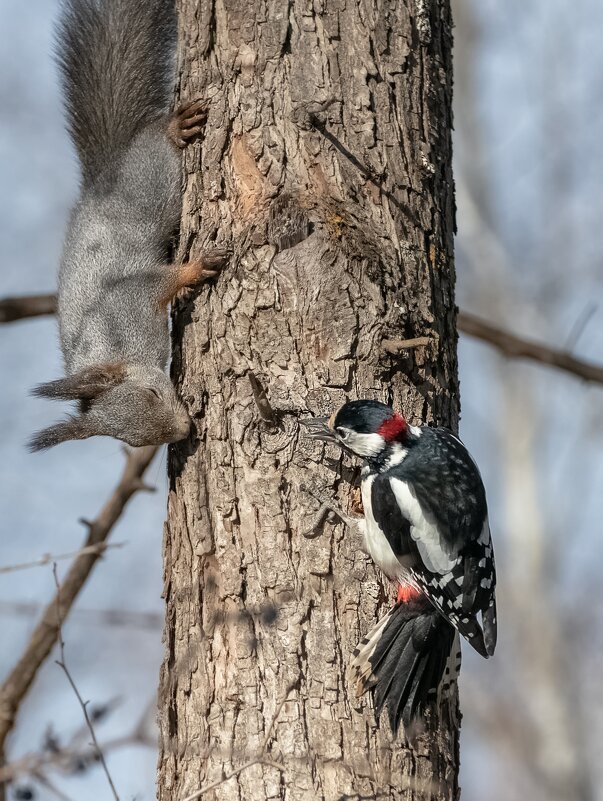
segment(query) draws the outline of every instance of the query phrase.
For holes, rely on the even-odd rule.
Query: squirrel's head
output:
[[[45,449],[69,440],[82,439],[98,435],[114,437],[136,447],[181,441],[188,436],[191,424],[189,415],[177,396],[170,379],[158,368],[121,364],[104,364],[85,368],[65,378],[37,386],[33,391],[35,395],[54,399],[79,401],[79,412],[66,420],[38,432],[29,442],[30,449],[34,451]]]

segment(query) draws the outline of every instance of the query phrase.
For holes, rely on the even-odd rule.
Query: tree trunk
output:
[[[322,492],[348,509],[357,465],[324,445],[302,439],[297,417],[331,412],[348,398],[375,397],[399,407],[409,419],[457,426],[458,406],[453,250],[454,211],[451,166],[451,20],[448,0],[334,0],[286,2],[181,0],[181,97],[207,96],[211,104],[205,139],[185,151],[186,184],[180,255],[184,258],[214,245],[232,244],[234,255],[217,282],[177,308],[174,317],[174,374],[196,423],[196,436],[171,449],[169,506],[165,540],[166,654],[161,676],[159,794],[161,801],[178,801],[226,778],[204,797],[219,799],[333,801],[346,798],[457,798],[458,735],[456,699],[428,721],[428,728],[411,751],[401,735],[393,742],[385,716],[377,726],[369,698],[356,699],[346,671],[354,646],[392,601],[395,591],[361,550],[358,534],[329,519],[308,539]],[[423,337],[407,350],[396,341]]]

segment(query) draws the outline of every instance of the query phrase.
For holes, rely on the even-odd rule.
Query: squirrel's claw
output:
[[[189,262],[168,268],[166,289],[162,296],[161,302],[163,306],[175,299],[186,300],[191,297],[196,286],[209,279],[217,276],[231,252],[225,248],[216,248]]]
[[[203,131],[207,118],[209,105],[207,101],[203,99],[199,99],[181,105],[172,117],[168,127],[168,133],[172,141],[177,147],[182,148],[186,147],[191,140]]]

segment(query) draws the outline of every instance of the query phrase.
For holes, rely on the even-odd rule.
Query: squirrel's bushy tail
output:
[[[460,646],[458,634],[448,621],[430,606],[412,602],[396,604],[356,647],[351,668],[358,696],[373,688],[376,717],[386,706],[392,731],[396,732],[401,721],[408,735],[411,724],[429,705],[448,693],[457,676],[460,665]]]
[[[176,34],[176,14],[173,0],[64,0],[57,32],[58,46],[58,60],[62,73],[69,130],[80,157],[84,182],[88,183],[116,165],[116,159],[144,127],[167,112],[173,83]]]

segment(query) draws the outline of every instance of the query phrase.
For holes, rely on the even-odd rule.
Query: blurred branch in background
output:
[[[458,328],[461,332],[492,345],[504,355],[510,358],[522,358],[531,360],[547,366],[561,370],[588,381],[603,384],[603,367],[574,357],[569,351],[558,349],[519,337],[476,316],[465,312],[459,312],[458,319]]]
[[[36,295],[13,297],[8,297],[0,300],[0,323],[8,323],[27,318],[40,316],[51,315],[56,312],[56,296],[53,294],[45,294],[43,295]]]
[[[19,707],[39,670],[59,638],[59,627],[57,617],[57,605],[60,604],[60,619],[64,620],[101,554],[98,550],[91,552],[87,550],[104,542],[121,516],[129,500],[137,491],[148,489],[142,479],[158,449],[154,445],[127,452],[127,460],[120,480],[110,497],[94,521],[84,521],[89,531],[83,547],[86,552],[78,555],[73,562],[59,590],[45,609],[21,657],[8,677],[0,687],[0,766],[4,761],[3,755],[6,739],[13,727]],[[0,799],[3,786],[0,782]]]
[[[575,343],[596,309],[592,299],[599,297],[600,227],[599,176],[588,159],[584,133],[600,140],[600,122],[593,124],[590,111],[598,102],[600,69],[581,44],[594,20],[574,17],[575,25],[565,24],[574,7],[564,0],[512,3],[510,8],[468,0],[455,0],[455,176],[460,225],[456,249],[462,304],[479,310],[481,317],[460,313],[458,330],[487,342],[507,357],[528,359],[601,385],[603,367],[574,357]],[[498,477],[495,500],[500,576],[499,615],[505,626],[499,655],[487,673],[467,665],[470,691],[464,693],[469,733],[480,745],[480,774],[498,773],[500,781],[489,780],[487,795],[494,801],[593,801],[600,797],[598,681],[598,643],[586,611],[599,605],[594,592],[586,603],[575,590],[584,584],[589,548],[596,548],[587,523],[580,525],[579,514],[597,494],[594,452],[598,443],[583,408],[598,416],[598,399],[577,387],[552,386],[542,370],[536,375],[501,359],[491,360],[483,353],[479,366],[490,378],[484,396],[493,402],[502,424],[493,426],[479,446]],[[561,449],[557,420],[574,417],[566,432],[572,458]],[[550,347],[509,333],[518,327],[558,346]],[[563,493],[554,486],[552,470],[563,471]],[[484,798],[483,788],[464,788],[466,798]],[[591,195],[578,185],[585,177],[598,187]],[[601,335],[600,321],[589,342],[592,353]],[[577,318],[569,338],[558,334],[566,330],[568,317]],[[467,375],[474,379],[476,364],[469,353]],[[576,636],[588,641],[576,648]],[[575,103],[576,90],[585,106]]]
[[[123,543],[116,543],[110,544],[102,542],[95,545],[87,546],[77,551],[61,554],[45,554],[38,559],[27,562],[10,565],[0,566],[0,574],[16,572],[41,566],[45,566],[54,562],[73,558],[81,555],[94,554],[100,555],[109,549],[123,547]]]
[[[160,613],[108,608],[109,609],[74,609],[71,614],[72,621],[81,623],[86,626],[93,625],[121,628],[129,628],[157,632],[161,632],[164,620]],[[0,615],[15,616],[28,618],[37,617],[42,610],[42,605],[34,602],[0,601]]]
[[[49,781],[48,773],[52,771],[67,775],[81,774],[98,763],[95,747],[85,742],[89,731],[86,726],[75,731],[66,743],[62,743],[53,729],[49,727],[44,736],[40,750],[33,752],[0,767],[0,785],[22,781],[27,777],[41,783]],[[157,736],[154,724],[156,703],[154,697],[132,730],[123,736],[109,739],[100,743],[100,747],[105,755],[109,753],[134,746],[157,748]],[[96,725],[103,722],[118,705],[115,700],[105,704],[90,707],[89,715]]]
[[[458,327],[459,331],[489,344],[509,358],[525,358],[542,364],[549,367],[561,370],[588,381],[603,384],[603,367],[577,358],[569,351],[559,349],[521,337],[495,326],[475,315],[460,310],[458,317]],[[0,300],[0,324],[35,316],[55,314],[56,309],[56,298],[54,294],[8,298]],[[404,340],[384,340],[383,347],[391,355],[403,350],[426,345],[431,341],[426,336],[414,339]]]

